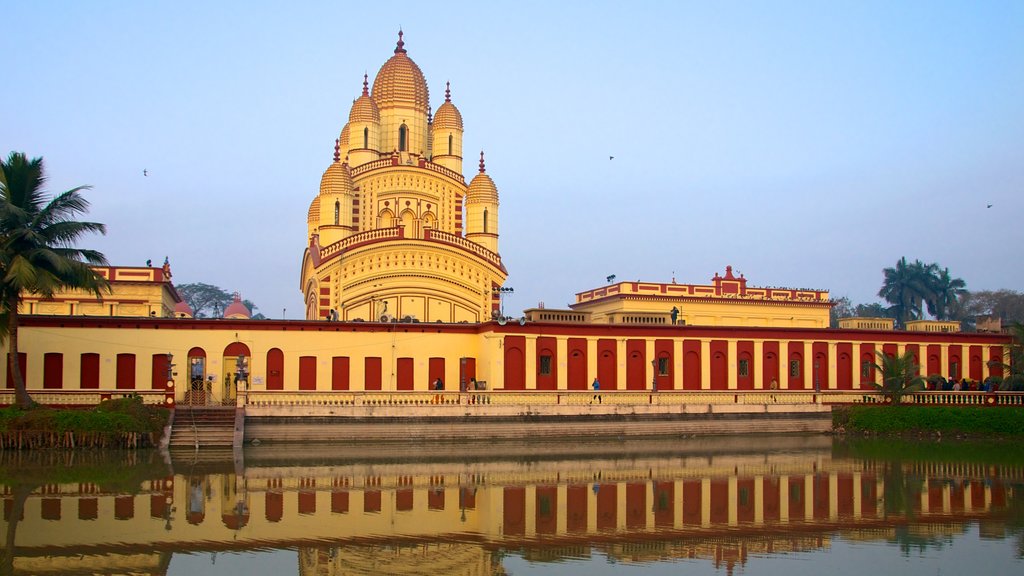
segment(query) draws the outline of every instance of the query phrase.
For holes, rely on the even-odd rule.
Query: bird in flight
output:
[[[144,176],[148,176],[148,170],[144,169],[143,172],[143,174]]]
[[[989,204],[988,203],[987,208],[991,208],[993,205],[994,204]]]
[[[614,158],[614,156],[609,156],[609,160],[613,160]]]

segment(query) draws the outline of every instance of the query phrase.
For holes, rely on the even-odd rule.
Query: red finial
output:
[[[368,95],[368,75],[364,72],[363,92],[362,93],[363,97]]]
[[[485,171],[484,152],[482,150],[480,154],[479,169],[480,174],[481,173],[485,173]]]
[[[403,31],[400,29],[398,34],[399,38],[395,51],[396,54],[401,53],[406,53],[406,50],[404,48],[404,42],[402,39],[403,35]]]
[[[450,102],[450,82],[446,81],[446,85],[445,100],[446,102]]]
[[[334,162],[336,162],[337,163],[340,159],[340,139],[336,139],[334,150]]]

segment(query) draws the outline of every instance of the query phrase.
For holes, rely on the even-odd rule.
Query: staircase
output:
[[[237,438],[241,439],[242,435],[235,432],[240,432],[244,421],[243,412],[233,407],[183,407],[179,405],[175,410],[168,447],[172,449],[211,447],[232,448]]]

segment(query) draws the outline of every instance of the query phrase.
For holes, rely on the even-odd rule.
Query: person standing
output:
[[[599,393],[600,389],[600,383],[597,377],[595,377],[592,383],[592,388],[595,393],[592,399],[591,404],[595,400],[597,400],[599,404],[602,403],[602,399]]]

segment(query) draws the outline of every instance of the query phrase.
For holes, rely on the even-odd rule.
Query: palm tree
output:
[[[101,296],[103,290],[109,290],[108,282],[96,274],[90,265],[106,265],[106,258],[98,251],[75,248],[74,244],[82,235],[94,232],[105,234],[105,226],[99,223],[78,221],[73,218],[86,212],[89,205],[80,193],[86,186],[75,187],[50,199],[42,192],[45,181],[42,158],[28,160],[23,153],[12,152],[6,162],[0,159],[0,312],[6,315],[6,335],[9,339],[8,363],[13,381],[18,405],[27,409],[33,402],[27,392],[18,358],[18,336],[19,310],[23,294],[34,293],[47,297],[62,289],[84,289]]]
[[[909,265],[903,256],[893,268],[883,268],[884,281],[878,295],[890,303],[893,316],[901,327],[905,325],[906,321],[922,318],[922,304],[931,298],[931,278],[938,267],[934,264],[925,264],[918,259]]]
[[[938,320],[949,320],[957,310],[961,298],[967,293],[965,280],[950,277],[948,267],[940,270],[935,265],[935,274],[931,276],[930,298],[926,300],[928,312]]]
[[[882,384],[872,383],[882,394],[891,399],[893,405],[899,404],[903,395],[923,389],[927,380],[919,374],[919,366],[916,362],[913,352],[907,351],[902,356],[890,355],[877,351],[878,362],[873,365],[882,375]]]

